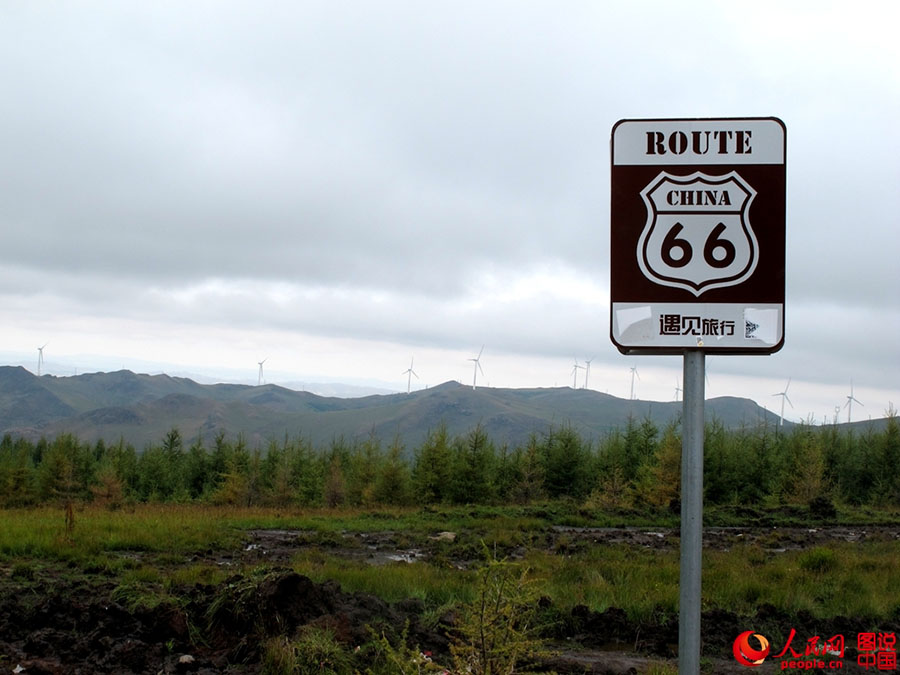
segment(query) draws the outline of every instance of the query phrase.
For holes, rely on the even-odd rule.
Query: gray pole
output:
[[[685,350],[683,369],[683,428],[681,491],[681,530],[679,632],[679,675],[699,675],[700,670],[701,582],[702,554],[703,460],[704,434],[704,390],[705,356],[701,350]]]

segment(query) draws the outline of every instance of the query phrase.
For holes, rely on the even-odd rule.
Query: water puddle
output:
[[[242,551],[243,558],[263,558],[269,561],[287,562],[299,551],[311,549],[324,550],[333,555],[375,566],[397,563],[411,564],[425,560],[427,556],[423,549],[398,545],[395,532],[359,533],[318,533],[314,531],[298,530],[249,530]]]

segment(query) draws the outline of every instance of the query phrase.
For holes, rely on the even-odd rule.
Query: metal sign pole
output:
[[[700,349],[684,351],[683,376],[683,393],[681,503],[679,646],[679,675],[699,675],[700,670],[702,537],[703,477],[705,355]]]
[[[679,673],[698,675],[700,658],[705,351],[718,354],[773,354],[784,345],[786,173],[786,126],[776,117],[719,118],[622,119],[613,126],[610,147],[610,338],[622,354],[683,354],[683,386],[679,648]]]

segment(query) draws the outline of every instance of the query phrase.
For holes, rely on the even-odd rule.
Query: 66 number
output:
[[[734,244],[727,239],[720,238],[725,231],[727,227],[720,221],[713,229],[707,238],[703,251],[703,259],[709,266],[719,269],[725,268],[732,264],[737,256]],[[685,227],[677,221],[667,234],[663,241],[661,255],[664,262],[671,267],[678,268],[686,266],[693,257],[693,249],[689,241],[678,236]],[[677,258],[672,255],[675,249],[679,250],[681,254]],[[721,257],[716,258],[717,249],[722,251]]]

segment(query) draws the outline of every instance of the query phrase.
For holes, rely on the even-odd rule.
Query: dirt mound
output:
[[[314,626],[329,629],[337,641],[350,646],[357,646],[371,640],[370,629],[396,637],[407,627],[410,640],[438,652],[448,651],[448,640],[443,634],[428,630],[422,625],[421,617],[424,607],[420,601],[409,600],[392,605],[371,594],[343,592],[335,582],[315,583],[307,577],[282,567],[231,577],[217,588],[199,587],[194,591],[196,611],[201,610],[208,627],[207,633],[212,644],[224,649],[230,645],[230,660],[240,661],[255,660],[261,639],[278,635],[293,636],[301,626]]]
[[[217,586],[200,585],[185,589],[154,606],[136,606],[129,609],[114,600],[117,590],[112,584],[73,580],[60,573],[45,576],[15,590],[5,583],[0,600],[0,661],[23,668],[26,675],[41,673],[131,673],[148,674],[186,672],[211,673],[258,672],[262,658],[261,647],[266,638],[279,635],[292,636],[303,626],[317,626],[331,630],[336,640],[351,647],[371,640],[368,627],[392,636],[400,635],[407,624],[410,641],[440,653],[448,649],[446,636],[426,629],[421,623],[422,604],[414,600],[391,605],[370,594],[345,593],[333,582],[318,584],[290,570],[275,568],[232,577]]]

